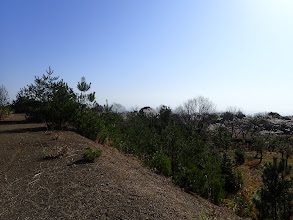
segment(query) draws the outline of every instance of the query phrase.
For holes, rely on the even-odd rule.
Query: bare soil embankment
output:
[[[46,132],[44,124],[35,124],[26,122],[24,115],[14,114],[0,122],[0,219],[138,219],[214,219],[240,219],[232,211],[222,207],[218,207],[199,197],[186,193],[172,183],[171,179],[155,174],[147,168],[141,166],[141,162],[135,158],[127,156],[113,148],[97,144],[71,131]],[[102,150],[102,157],[94,163],[79,163],[84,151],[88,147]]]

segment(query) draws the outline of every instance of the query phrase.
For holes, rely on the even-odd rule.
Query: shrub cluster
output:
[[[171,166],[171,162],[169,158],[166,154],[162,153],[157,153],[153,158],[150,163],[150,166],[154,168],[157,173],[167,175],[165,176],[170,176],[172,173]]]
[[[235,151],[235,159],[236,165],[242,165],[245,161],[245,150],[242,148],[237,148]]]
[[[0,106],[0,120],[6,117],[10,114],[11,110],[9,106]]]
[[[98,150],[94,151],[89,147],[90,148],[87,148],[83,155],[83,160],[86,162],[94,162],[95,159],[101,157],[102,152],[100,151],[102,150]]]

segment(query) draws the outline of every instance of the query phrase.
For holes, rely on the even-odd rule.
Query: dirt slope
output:
[[[99,145],[73,132],[67,131],[48,133],[43,124],[32,124],[24,121],[24,115],[11,115],[11,116],[0,123],[0,219],[214,219],[239,219],[230,210],[215,206],[203,199],[186,193],[179,188],[173,185],[170,179],[155,174],[147,168],[142,167],[139,160],[123,154],[112,148]],[[88,164],[78,163],[87,147],[103,150],[102,157],[94,163]],[[47,157],[57,157],[54,159],[43,159]]]

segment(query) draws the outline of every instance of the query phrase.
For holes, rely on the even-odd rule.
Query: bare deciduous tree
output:
[[[0,106],[5,106],[9,104],[9,99],[8,92],[5,86],[3,84],[0,88]]]
[[[204,96],[199,96],[197,99],[198,108],[198,112],[200,115],[205,114],[210,114],[215,113],[216,109],[216,107],[214,103],[207,98],[203,97]]]
[[[197,113],[197,99],[195,98],[191,99],[188,100],[188,101],[183,104],[183,108],[186,114],[189,115],[193,115]]]
[[[121,113],[126,112],[126,108],[122,105],[118,103],[114,103],[112,104],[113,108],[112,106],[112,111],[116,113]]]
[[[213,102],[209,100],[209,99],[202,96],[199,96],[199,97],[191,99],[190,99],[182,105],[184,106],[179,106],[176,110],[177,113],[184,113],[188,115],[195,115],[210,114],[215,112],[216,111],[216,107]]]

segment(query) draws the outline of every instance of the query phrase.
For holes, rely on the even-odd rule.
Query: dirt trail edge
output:
[[[0,122],[0,219],[139,219],[240,219],[229,209],[222,207],[218,207],[199,197],[186,193],[172,183],[171,179],[156,174],[141,165],[140,161],[130,156],[125,155],[114,148],[99,145],[71,131],[46,132],[44,124],[36,124],[25,122],[25,115],[15,114]],[[84,150],[88,147],[102,150],[102,157],[93,163],[84,164],[78,162],[82,157]]]

